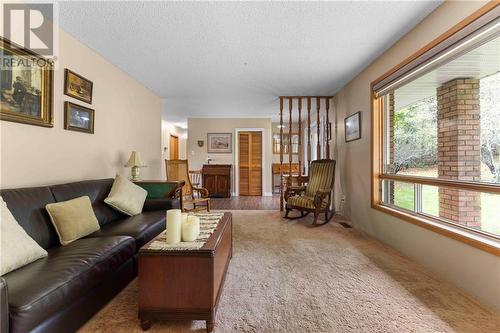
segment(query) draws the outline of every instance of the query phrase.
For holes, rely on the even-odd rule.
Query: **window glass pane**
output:
[[[395,174],[427,177],[444,179],[500,183],[500,36],[424,75],[386,95],[386,126],[385,140],[386,172]]]
[[[439,216],[439,198],[438,187],[432,186],[422,185],[422,211],[423,213],[435,216]]]
[[[414,211],[414,195],[415,197],[414,189],[414,185],[410,183],[394,181],[384,180],[383,184],[384,192],[384,202],[395,206],[409,210]]]
[[[441,187],[422,185],[422,213],[427,214],[444,219],[449,222],[454,223],[493,234],[500,235],[500,195],[494,194],[471,191],[466,191],[453,188]]]

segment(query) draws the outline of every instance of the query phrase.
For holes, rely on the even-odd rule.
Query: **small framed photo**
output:
[[[348,142],[360,139],[361,137],[361,111],[359,111],[354,114],[344,119],[345,129],[345,141]]]
[[[92,98],[93,82],[77,74],[66,68],[65,71],[64,90],[64,94],[66,95],[87,103],[90,104],[92,103]]]
[[[91,109],[66,101],[64,107],[64,129],[94,134],[94,116],[95,110]]]
[[[232,153],[232,133],[207,133],[207,149],[208,153]]]

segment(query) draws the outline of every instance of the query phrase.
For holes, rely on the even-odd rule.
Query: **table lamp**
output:
[[[132,181],[136,181],[140,179],[139,174],[140,176],[140,168],[142,167],[146,167],[142,162],[140,157],[140,153],[136,151],[132,151],[132,152],[128,161],[125,166],[126,167],[131,167],[131,179]]]

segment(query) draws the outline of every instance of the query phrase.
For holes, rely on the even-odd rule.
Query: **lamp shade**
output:
[[[132,151],[132,152],[128,161],[125,166],[126,167],[140,167],[144,166],[142,162],[140,157],[140,153],[136,151]]]

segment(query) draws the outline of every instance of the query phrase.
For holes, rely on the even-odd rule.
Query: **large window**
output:
[[[464,23],[462,28],[448,33],[414,57],[372,84],[373,108],[373,184],[372,203],[373,207],[448,235],[461,235],[456,238],[486,249],[495,254],[500,254],[500,37],[499,6],[489,4],[488,10],[482,10],[475,18]]]

